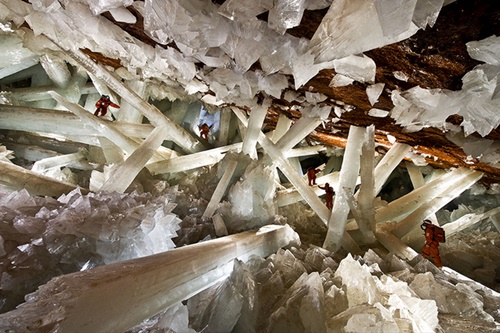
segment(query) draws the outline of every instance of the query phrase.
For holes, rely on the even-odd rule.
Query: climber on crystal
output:
[[[95,116],[105,116],[107,112],[107,108],[110,106],[115,108],[119,108],[120,106],[110,101],[110,97],[106,95],[102,95],[100,99],[96,102],[95,107],[96,105],[96,110],[94,113]]]
[[[325,183],[325,186],[323,187],[318,185],[319,188],[325,190],[325,197],[326,205],[329,210],[332,210],[333,206],[333,199],[334,191],[332,187],[330,187],[329,183]]]
[[[421,229],[424,230],[424,234],[426,242],[422,249],[422,253],[423,257],[432,261],[436,267],[440,268],[443,266],[438,247],[440,242],[445,242],[445,234],[444,229],[438,226],[433,224],[428,220],[424,220],[421,226]]]
[[[203,138],[207,141],[208,141],[208,135],[210,131],[210,127],[205,123],[204,123],[200,126],[198,126],[200,131],[200,136]]]
[[[316,174],[320,172],[320,170],[318,169],[312,168],[314,167],[309,167],[307,173],[308,180],[309,186],[316,185]]]

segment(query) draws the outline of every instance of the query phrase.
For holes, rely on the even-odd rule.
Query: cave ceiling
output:
[[[390,111],[394,106],[391,100],[391,91],[396,89],[404,91],[416,86],[431,89],[438,88],[450,90],[460,90],[463,76],[480,63],[469,56],[465,44],[470,41],[480,40],[493,35],[500,35],[500,7],[495,1],[485,0],[457,1],[443,7],[434,26],[419,31],[408,39],[363,53],[376,62],[376,83],[385,83],[385,87],[378,101],[373,107]],[[316,142],[331,146],[345,146],[347,136],[350,125],[365,126],[374,124],[376,129],[376,140],[383,150],[389,148],[388,134],[394,136],[398,142],[406,143],[412,146],[414,152],[425,154],[428,163],[435,167],[445,168],[462,166],[485,172],[484,182],[500,182],[500,169],[467,157],[462,148],[448,140],[442,130],[434,128],[424,128],[417,132],[407,132],[390,117],[381,118],[369,116],[368,111],[372,108],[367,97],[366,88],[369,84],[355,81],[350,85],[342,87],[330,87],[329,83],[336,72],[332,69],[324,69],[297,90],[322,93],[330,98],[326,101],[341,101],[354,107],[352,111],[343,113],[338,122],[327,121],[308,136],[307,140],[312,144]],[[299,26],[287,30],[287,33],[297,37],[311,39],[328,9],[319,10],[306,10]],[[131,35],[150,45],[164,47],[156,42],[145,33],[143,27],[143,19],[138,11],[132,5],[128,9],[137,17],[137,23],[129,24],[114,21],[113,17],[108,11],[101,14]],[[273,98],[266,120],[266,129],[273,129],[280,114],[284,114],[294,120],[300,117],[300,113],[289,107],[291,103],[282,98]],[[92,50],[83,50],[95,60],[115,68],[123,65],[116,59],[112,59]],[[487,139],[500,140],[500,130],[497,128],[487,135]],[[407,82],[399,80],[392,74],[397,71],[405,73],[408,78]],[[461,123],[461,116],[449,116],[447,122],[457,125]],[[261,67],[257,61],[250,70],[255,70]],[[267,20],[267,13],[257,17],[262,20]],[[225,0],[215,0],[214,3],[221,5]],[[293,77],[289,77],[290,86],[293,87]],[[178,48],[173,40],[169,46]],[[337,118],[333,111],[329,118]],[[476,132],[473,136],[481,137]]]

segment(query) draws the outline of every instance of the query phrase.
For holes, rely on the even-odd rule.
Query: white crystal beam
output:
[[[414,188],[415,189],[419,188],[425,185],[425,181],[423,176],[418,167],[412,163],[408,162],[405,162],[406,167],[411,181]]]
[[[133,152],[139,145],[134,141],[116,129],[114,127],[112,123],[105,123],[104,121],[88,112],[77,104],[69,102],[57,93],[53,92],[52,95],[55,100],[59,103],[78,116],[85,122],[90,124],[105,137],[112,141],[129,154],[133,153]]]
[[[45,149],[35,145],[24,144],[11,142],[9,141],[6,145],[8,149],[12,150],[17,158],[21,158],[25,159],[29,161],[36,162],[45,159],[59,156],[64,155],[52,150]],[[101,168],[102,170],[102,165],[101,165],[84,160],[84,161],[71,162],[67,164],[68,167],[77,169],[82,170],[93,170],[97,168]],[[75,149],[77,150],[83,148],[79,147]]]
[[[297,190],[303,198],[322,220],[325,224],[328,223],[330,212],[304,180],[293,168],[288,162],[281,150],[276,147],[277,146],[261,132],[260,132],[258,140],[262,147],[273,160],[287,178]],[[231,107],[231,108],[241,122],[246,126],[248,122],[245,115],[239,108]]]
[[[304,175],[302,169],[302,167],[300,161],[297,157],[291,157],[293,158],[288,158],[288,162],[290,166],[294,169],[296,173],[302,176]],[[305,179],[304,176],[303,179]]]
[[[61,94],[69,101],[77,104],[80,100],[82,95],[81,90],[85,85],[88,79],[88,76],[84,69],[78,68],[73,75],[69,83],[65,89],[61,89]],[[62,107],[58,105],[55,109],[59,109]]]
[[[13,164],[0,161],[0,168],[2,171],[0,174],[0,186],[4,186],[10,189],[17,190],[26,189],[30,194],[35,195],[58,197],[63,194],[68,193],[75,189],[76,186],[62,182],[56,180],[36,173]],[[89,191],[83,188],[81,193],[86,193]]]
[[[417,166],[410,162],[405,162],[406,167],[412,183],[414,189],[420,188],[421,187],[425,185],[425,180],[420,170]],[[434,213],[432,215],[428,217],[434,224],[437,224],[437,219]]]
[[[9,90],[8,94],[16,100],[21,101],[31,102],[52,99],[52,97],[49,93],[50,91],[62,92],[55,85],[51,85],[49,86],[40,86],[24,88],[16,88]],[[96,93],[96,89],[92,83],[86,83],[81,89],[81,94],[91,94]]]
[[[24,304],[15,310],[0,315],[0,331],[27,332],[29,327],[38,327],[41,323],[47,331],[72,332],[123,332],[153,315],[206,289],[225,278],[231,273],[234,259],[245,261],[252,255],[266,257],[292,242],[300,242],[298,236],[288,225],[284,226],[269,225],[258,230],[249,231],[187,246],[158,254],[107,265],[84,271],[57,277],[40,287],[36,297],[31,297],[32,301]]]
[[[282,114],[280,114],[271,140],[275,143],[277,143],[290,128],[292,124],[292,120],[287,117],[286,115]]]
[[[366,128],[366,139],[362,147],[362,153],[360,169],[360,176],[361,182],[359,190],[356,196],[358,200],[359,208],[361,211],[362,217],[358,223],[360,230],[368,241],[369,242],[374,241],[374,236],[373,232],[375,228],[375,211],[374,207],[375,191],[374,170],[375,160],[375,144],[374,135],[375,127],[372,125]]]
[[[124,161],[124,157],[123,150],[111,141],[105,137],[102,136],[97,138],[99,142],[106,160],[107,164],[118,164],[123,162]]]
[[[119,114],[117,120],[126,122],[135,123],[142,123],[143,114],[136,110],[133,105],[131,105],[128,101],[124,100],[120,105]],[[134,81],[127,81],[126,84],[127,88],[134,92],[141,98],[147,100],[146,91],[146,83],[141,81],[136,80]]]
[[[222,199],[230,183],[230,181],[235,171],[239,161],[233,160],[228,163],[228,164],[213,194],[202,217],[204,218],[208,218],[212,217],[216,210],[218,205]]]
[[[347,143],[339,179],[339,184],[338,188],[347,188],[352,194],[355,188],[360,166],[360,158],[362,146],[365,138],[365,129],[360,127],[351,126],[349,131]],[[347,219],[349,211],[348,198],[340,193],[337,193],[334,200],[332,213],[329,220],[326,238],[322,246],[331,251],[335,252],[340,249],[342,240],[344,236]]]
[[[472,171],[464,177],[457,179],[454,183],[447,187],[443,187],[434,200],[428,201],[394,226],[392,233],[397,237],[401,238],[419,225],[425,218],[434,213],[459,195],[464,191],[477,182],[483,175],[481,172],[476,171]]]
[[[79,117],[69,112],[46,109],[31,108],[27,107],[4,105],[0,105],[0,129],[17,130],[31,132],[37,132],[61,134],[69,134],[77,136],[102,136],[102,133],[94,129],[94,126],[82,122]],[[131,137],[146,138],[154,128],[149,124],[132,124],[120,122],[112,122],[104,119],[100,119],[104,124],[108,124],[112,123],[118,130],[127,136]]]
[[[278,207],[289,205],[303,200],[302,195],[294,187],[289,189],[277,192],[276,198]],[[328,182],[332,188],[337,188],[338,184],[339,175],[338,171],[330,174],[317,178],[317,184],[323,184]],[[325,190],[321,189],[317,185],[310,187],[317,196],[325,195]]]
[[[411,260],[418,256],[418,253],[391,233],[389,224],[378,224],[376,228],[376,238],[386,249],[400,257],[409,260]]]
[[[252,112],[250,113],[250,117],[248,123],[248,127],[244,139],[242,149],[243,154],[247,154],[254,159],[257,158],[256,149],[256,145],[258,138],[260,132],[261,134],[261,128],[264,120],[267,113],[268,107],[267,102],[262,105],[256,106],[252,108]]]
[[[301,117],[278,141],[276,144],[277,148],[283,151],[285,154],[303,139],[315,129],[321,122],[321,117]]]
[[[167,126],[169,129],[170,139],[184,149],[190,152],[195,152],[204,150],[203,145],[187,131],[183,128],[169,119],[154,106],[148,103],[135,93],[124,85],[121,81],[116,78],[101,65],[94,62],[85,54],[79,50],[67,50],[60,43],[51,40],[57,45],[85,69],[104,82],[124,100],[145,116],[156,127],[160,127]]]
[[[227,145],[229,138],[229,134],[231,123],[232,114],[231,110],[227,108],[223,108],[220,112],[221,114],[219,132],[219,136],[217,140],[217,146],[223,146]]]
[[[141,144],[123,163],[119,165],[113,170],[111,175],[102,186],[99,190],[112,192],[115,191],[123,194],[128,187],[161,145],[165,139],[168,128],[166,127],[156,127],[151,133]]]
[[[285,153],[286,158],[300,157],[307,156],[316,155],[320,152],[326,150],[326,147],[322,145],[314,145],[316,146],[311,146],[296,148],[289,150]]]
[[[479,222],[487,218],[497,216],[500,212],[500,207],[498,207],[481,214],[467,214],[454,221],[448,223],[443,226],[443,229],[445,230],[446,238],[466,228],[470,227]]]
[[[222,147],[212,149],[188,155],[176,157],[166,160],[148,164],[146,166],[153,175],[168,173],[180,172],[195,169],[197,168],[214,164],[220,161],[224,157],[226,152],[230,150],[237,152],[241,151],[242,143],[238,143]]]
[[[49,53],[45,53],[40,58],[40,63],[51,80],[60,88],[66,88],[71,80],[71,74],[68,68],[67,64],[64,60]]]
[[[349,206],[351,212],[359,227],[359,228],[361,232],[361,225],[367,222],[365,221],[361,221],[364,219],[360,208],[359,205],[354,196],[348,188],[338,187],[337,188],[337,195],[343,196],[346,197],[346,200]],[[363,236],[365,236],[364,233]]]
[[[48,169],[56,167],[62,167],[67,165],[73,162],[81,161],[86,159],[88,155],[88,151],[82,149],[75,153],[57,156],[45,158],[34,163],[33,168],[32,166],[32,171],[37,172],[41,172]]]
[[[411,147],[408,145],[396,142],[389,150],[382,159],[377,165],[374,172],[375,176],[375,195],[377,195],[392,172],[399,164],[410,150]]]
[[[449,172],[419,188],[391,202],[387,205],[377,210],[375,216],[376,223],[390,221],[399,221],[414,211],[419,207],[427,202],[434,200],[442,191],[456,182],[461,180],[466,176],[470,174],[471,170],[464,168],[458,168]]]
[[[309,205],[311,208],[326,225],[331,214],[328,209],[315,194],[313,190],[308,186],[306,182],[293,168],[283,154],[270,139],[261,132],[259,134],[258,140],[260,144],[289,181],[295,187],[302,197]],[[355,253],[360,253],[360,249],[348,233],[345,233],[342,237],[340,246],[341,245],[350,252]],[[248,126],[248,121],[244,113],[239,108],[231,107],[231,108],[243,125]]]

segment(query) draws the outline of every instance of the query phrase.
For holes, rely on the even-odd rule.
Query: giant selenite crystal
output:
[[[429,126],[445,129],[443,125],[448,116],[457,114],[463,117],[462,125],[466,136],[476,131],[482,136],[486,136],[500,124],[500,118],[495,111],[500,105],[500,100],[498,94],[498,78],[500,74],[498,66],[500,60],[495,51],[500,45],[499,37],[492,36],[481,41],[468,42],[468,50],[472,58],[486,62],[486,64],[479,65],[462,77],[462,89],[458,91],[452,91],[437,89],[424,89],[418,86],[403,92],[393,91],[392,99],[395,106],[391,111],[391,117],[395,119],[397,124],[404,126],[408,131],[416,131]]]
[[[176,195],[176,188],[171,188],[155,198],[150,194],[127,194],[105,193],[82,195],[78,189],[60,197],[56,200],[51,198],[31,197],[26,190],[8,194],[0,193],[0,211],[3,221],[0,234],[7,245],[4,249],[5,254],[10,260],[10,264],[1,268],[2,284],[2,311],[9,310],[28,292],[32,292],[40,284],[55,276],[65,273],[88,269],[101,265],[162,252],[175,247],[171,239],[177,236],[181,220],[171,211],[177,206],[173,202]],[[6,281],[10,281],[12,288],[7,288]]]
[[[441,6],[436,7],[429,13],[427,8],[415,7],[416,1],[398,1],[398,6],[389,0],[382,1],[368,0],[341,0],[333,2],[319,27],[310,42],[311,51],[315,58],[315,63],[319,63],[342,58],[396,42],[407,38],[415,33],[419,28],[412,21],[413,17],[412,13],[421,20],[421,10],[425,10],[429,16],[433,16],[440,11]],[[353,25],[357,29],[352,29]]]
[[[123,331],[139,323],[143,320],[207,288],[228,275],[232,269],[234,259],[247,260],[251,255],[267,256],[292,242],[298,242],[298,235],[288,226],[267,226],[259,230],[247,232],[189,246],[147,257],[103,266],[94,269],[55,278],[41,288],[35,294],[28,298],[28,302],[19,308],[0,317],[0,330],[29,331],[49,330],[102,332]],[[181,262],[189,262],[189,265],[180,265]],[[130,308],[136,309],[131,313]]]

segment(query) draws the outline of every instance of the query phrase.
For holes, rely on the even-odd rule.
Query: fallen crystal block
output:
[[[364,303],[373,304],[381,300],[381,296],[377,290],[376,283],[369,271],[369,268],[365,265],[361,266],[360,263],[353,259],[349,253],[346,258],[341,261],[337,270],[334,275],[341,278],[343,284],[346,288],[346,293],[348,301],[349,307],[353,307]],[[356,276],[356,280],[352,280],[352,276]]]
[[[465,316],[473,316],[491,322],[493,318],[483,310],[484,304],[478,295],[468,287],[460,286],[460,284],[455,287],[448,282],[436,280],[432,273],[429,272],[416,275],[410,286],[421,298],[435,300],[441,313],[455,314]]]

